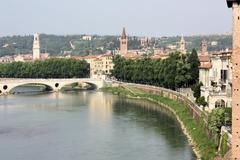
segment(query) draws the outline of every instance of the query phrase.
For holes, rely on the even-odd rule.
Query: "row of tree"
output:
[[[70,59],[50,59],[45,61],[25,62],[14,62],[10,63],[0,64],[0,76],[3,78],[84,78],[89,77],[90,70],[90,66],[89,65],[86,61],[82,61]]]
[[[190,54],[182,55],[178,52],[171,54],[169,58],[162,60],[152,60],[147,58],[143,59],[135,60],[127,60],[117,55],[113,60],[115,65],[112,74],[115,78],[121,81],[153,85],[159,86],[175,90],[178,88],[192,86],[198,82],[199,76],[199,68],[198,68],[200,64],[196,50],[193,50]]]

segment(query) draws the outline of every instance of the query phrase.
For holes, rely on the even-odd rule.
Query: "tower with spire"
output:
[[[187,53],[186,48],[186,43],[184,39],[183,34],[179,43],[179,50],[182,54],[186,54]]]
[[[123,55],[128,53],[128,37],[127,37],[125,28],[123,28],[122,34],[120,40],[120,54]]]

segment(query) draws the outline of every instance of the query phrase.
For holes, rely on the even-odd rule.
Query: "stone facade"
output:
[[[104,79],[111,74],[111,69],[112,71],[114,66],[113,59],[113,55],[111,54],[105,54],[103,55],[98,56],[94,56],[76,57],[72,57],[70,58],[81,60],[86,60],[90,65],[90,76],[91,78]]]
[[[211,110],[218,107],[231,107],[232,105],[232,72],[231,67],[232,65],[231,60],[231,56],[232,52],[228,51],[215,53],[207,54],[209,53],[205,50],[206,46],[202,45],[203,48],[201,54],[199,55],[199,59],[201,64],[199,70],[199,77],[200,83],[201,81],[203,85],[201,88],[201,96],[205,97],[205,99],[208,103],[208,107],[205,109],[210,111]]]
[[[233,42],[232,67],[233,70],[232,75],[232,85],[233,89],[232,96],[232,109],[233,107],[232,114],[232,136],[233,134],[232,141],[232,159],[240,160],[240,1],[238,0],[228,0],[228,7],[232,7],[233,13]]]

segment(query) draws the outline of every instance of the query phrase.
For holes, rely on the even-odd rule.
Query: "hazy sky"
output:
[[[226,0],[2,0],[0,6],[0,36],[24,34],[31,34],[35,32],[53,34],[81,34],[85,33],[89,34],[112,35],[120,34],[123,26],[125,26],[129,35],[152,36],[177,35],[182,35],[221,33],[231,32],[231,10],[226,7]]]

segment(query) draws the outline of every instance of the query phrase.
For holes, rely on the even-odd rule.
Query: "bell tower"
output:
[[[240,160],[240,0],[227,0],[227,4],[229,8],[232,8],[233,16],[233,42],[233,46],[232,51],[233,49],[232,58],[232,67],[233,65],[232,74],[232,124],[232,159],[235,160]]]
[[[128,38],[127,37],[125,28],[123,28],[123,30],[120,40],[120,54],[123,55],[128,53]]]
[[[201,54],[203,55],[207,55],[208,53],[208,45],[206,40],[202,40],[201,45]]]
[[[179,44],[179,50],[182,54],[186,54],[187,53],[186,48],[186,43],[183,36],[182,36],[180,41]]]
[[[40,36],[37,32],[36,34],[34,34],[33,49],[33,60],[39,60],[40,58]]]

